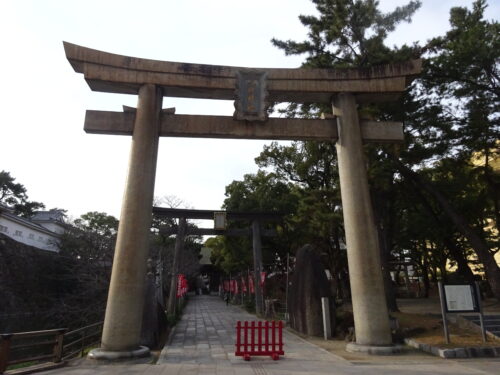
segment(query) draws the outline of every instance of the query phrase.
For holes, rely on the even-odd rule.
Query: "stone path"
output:
[[[198,296],[191,300],[186,308],[182,319],[177,325],[169,342],[162,352],[158,364],[179,363],[229,365],[237,365],[243,362],[242,358],[234,356],[236,336],[235,326],[237,321],[256,320],[254,315],[248,314],[238,307],[231,305],[227,306],[220,298],[211,296]],[[342,361],[344,360],[313,345],[290,333],[284,331],[285,355],[287,359],[298,358],[307,362]],[[257,362],[277,364],[287,362],[282,360],[276,362],[266,357],[253,357],[250,363]]]
[[[182,319],[173,331],[169,342],[162,352],[157,364],[125,364],[97,365],[90,361],[56,370],[48,371],[43,374],[96,375],[122,374],[127,375],[254,375],[321,375],[325,374],[346,375],[354,374],[373,375],[382,375],[403,374],[407,375],[440,374],[466,375],[497,374],[500,366],[500,359],[447,360],[425,355],[406,358],[400,356],[382,357],[369,357],[365,360],[349,361],[322,349],[289,332],[284,333],[285,349],[285,356],[277,361],[264,357],[254,357],[248,363],[240,357],[234,357],[235,327],[237,320],[255,320],[255,317],[234,306],[227,306],[219,297],[197,296],[190,299]]]

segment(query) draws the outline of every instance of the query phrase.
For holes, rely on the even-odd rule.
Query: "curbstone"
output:
[[[484,348],[480,348],[479,352],[481,357],[495,357],[496,355],[494,348],[486,347],[482,347]]]
[[[428,344],[420,344],[420,349],[425,352],[431,353],[431,346]]]
[[[442,348],[428,344],[417,342],[415,339],[407,338],[404,340],[407,345],[439,357],[447,359],[456,358],[489,358],[500,357],[500,347],[469,347],[449,349],[447,348]]]
[[[413,339],[409,338],[405,338],[407,339],[404,339],[405,344],[414,348],[420,349],[420,344]]]
[[[456,357],[456,353],[454,349],[438,349],[438,355],[443,358],[454,358]]]
[[[476,348],[471,347],[467,347],[464,349],[466,349],[468,356],[474,358],[478,357],[478,352]]]

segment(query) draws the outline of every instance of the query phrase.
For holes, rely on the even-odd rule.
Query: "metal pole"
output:
[[[257,316],[263,314],[263,295],[260,280],[261,280],[262,262],[261,234],[260,231],[260,224],[258,220],[254,220],[252,223],[253,247],[254,267],[254,277],[255,283],[254,287],[255,291],[256,311]]]
[[[248,295],[247,296],[247,300],[250,302],[252,298],[251,296],[250,285],[249,279],[250,275],[250,271],[248,266],[247,268],[247,276],[246,280],[247,286],[247,291]]]
[[[450,344],[448,328],[447,324],[446,315],[445,303],[446,305],[445,296],[443,285],[441,281],[438,281],[438,287],[441,306],[441,310],[443,322],[443,324],[445,339],[446,344]]]
[[[244,299],[243,284],[241,284],[240,292],[241,294],[241,304],[243,307],[244,303]],[[241,273],[240,274],[240,281],[241,281],[243,277]]]
[[[287,252],[286,279],[286,286],[285,305],[285,321],[288,322],[288,300],[289,282],[289,253]]]
[[[480,323],[483,342],[487,342],[487,338],[485,329],[484,324],[483,313],[482,309],[481,296],[479,286],[479,284],[476,280],[474,284],[475,288],[477,299],[479,311]]]

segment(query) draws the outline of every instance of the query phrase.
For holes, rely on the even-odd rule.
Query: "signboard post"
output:
[[[438,282],[439,294],[440,298],[445,340],[447,344],[450,342],[448,329],[446,315],[452,313],[478,313],[479,315],[483,341],[486,342],[486,336],[484,326],[481,302],[479,287],[478,283],[461,285],[443,285],[442,282]]]

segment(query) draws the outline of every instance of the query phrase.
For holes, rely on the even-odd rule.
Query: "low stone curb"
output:
[[[446,348],[441,348],[434,346],[428,344],[420,343],[414,339],[410,338],[406,338],[405,343],[410,346],[423,351],[439,357],[447,359],[458,358],[473,358],[486,357],[484,358],[500,357],[500,347],[474,347],[452,348],[454,349]]]

